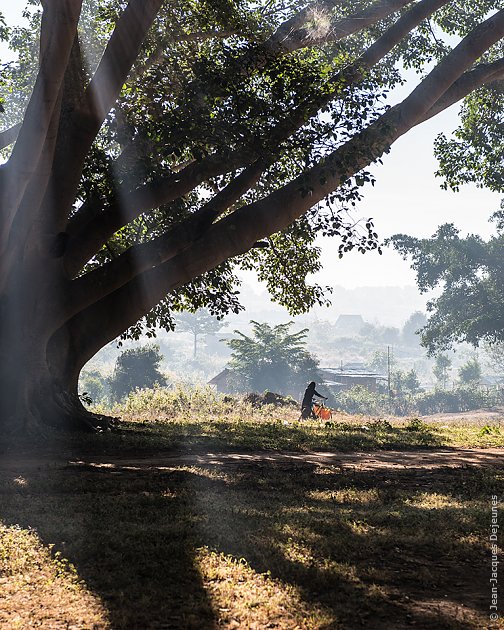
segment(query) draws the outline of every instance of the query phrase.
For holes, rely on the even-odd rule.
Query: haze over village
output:
[[[237,314],[231,314],[219,322],[215,318],[210,333],[203,324],[186,325],[193,315],[182,316],[174,331],[158,330],[156,339],[144,337],[138,341],[113,342],[99,352],[86,366],[81,377],[81,388],[90,389],[88,375],[99,372],[104,377],[112,378],[117,358],[125,351],[154,345],[158,347],[161,358],[160,371],[164,374],[168,387],[212,385],[220,393],[235,393],[236,389],[228,377],[232,350],[227,343],[241,334],[251,335],[253,322],[266,323],[272,327],[292,322],[292,332],[306,330],[306,349],[317,360],[322,389],[325,383],[337,391],[343,376],[346,380],[343,390],[361,385],[373,391],[388,389],[390,374],[414,372],[421,390],[433,390],[439,383],[435,376],[435,359],[421,345],[418,330],[426,322],[426,304],[428,296],[421,294],[415,286],[358,287],[351,289],[335,286],[330,296],[331,306],[315,306],[309,313],[291,317],[285,309],[271,301],[266,291],[256,282],[253,286],[245,279],[241,287],[240,301],[244,309]],[[481,365],[480,385],[484,387],[496,387],[501,381],[499,369],[486,354],[483,348],[478,351],[466,344],[460,344],[448,353],[451,369],[446,374],[445,387],[456,387],[458,370],[463,364],[476,358]],[[299,399],[303,391],[289,388],[281,390]]]

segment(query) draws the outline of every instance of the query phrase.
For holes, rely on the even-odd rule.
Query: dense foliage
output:
[[[411,265],[417,275],[417,283],[421,293],[441,287],[441,294],[428,302],[429,319],[421,331],[423,343],[431,353],[448,348],[455,343],[464,341],[477,346],[481,341],[498,342],[504,340],[504,286],[502,282],[504,275],[504,212],[494,215],[498,233],[487,241],[476,235],[469,235],[463,238],[453,224],[445,224],[429,239],[420,239],[405,235],[396,235],[390,239],[390,243],[406,259],[411,257]]]
[[[157,345],[151,344],[126,350],[120,354],[116,362],[114,372],[110,380],[110,387],[113,398],[118,399],[122,398],[135,389],[147,388],[151,388],[155,385],[166,385],[166,379],[159,369],[160,364],[163,358]]]
[[[459,385],[451,389],[438,389],[414,394],[389,396],[385,393],[379,392],[373,392],[359,386],[339,393],[335,396],[334,404],[340,410],[351,413],[380,416],[389,414],[391,415],[406,416],[415,414],[428,415],[439,413],[450,413],[463,412],[486,408],[490,408],[504,404],[504,390],[500,389],[486,390],[466,385]]]
[[[318,380],[317,361],[308,351],[306,347],[306,329],[291,334],[292,322],[275,326],[265,323],[251,322],[253,326],[252,334],[248,336],[239,331],[235,331],[239,338],[232,339],[227,342],[233,352],[229,365],[236,375],[235,387],[239,391],[252,391],[261,392],[267,390],[280,393],[293,395],[296,399],[300,399],[305,388],[309,382]]]

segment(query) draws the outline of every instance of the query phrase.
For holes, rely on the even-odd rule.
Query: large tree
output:
[[[492,344],[504,342],[504,288],[502,280],[504,276],[504,211],[500,211],[492,216],[497,224],[497,233],[487,241],[476,235],[461,236],[453,224],[442,225],[432,237],[423,239],[401,234],[393,236],[389,241],[405,259],[410,258],[412,267],[417,275],[417,281],[420,291],[425,292],[435,289],[438,294],[427,303],[429,319],[420,331],[423,344],[431,355],[448,348],[461,341],[477,346],[483,341]]]
[[[359,232],[343,211],[359,198],[358,187],[371,177],[363,170],[389,150],[394,141],[410,129],[478,89],[497,85],[504,72],[502,2],[487,0],[368,0],[305,2],[298,0],[274,0],[263,4],[237,0],[41,0],[42,10],[31,0],[30,30],[15,29],[10,42],[19,54],[19,61],[4,68],[2,82],[5,128],[0,137],[8,158],[0,170],[0,423],[24,429],[38,426],[41,419],[62,426],[105,426],[105,421],[91,416],[81,407],[76,390],[81,366],[106,343],[127,331],[137,336],[144,326],[171,325],[171,311],[205,306],[220,314],[237,307],[234,267],[256,268],[276,299],[297,311],[323,299],[320,287],[309,287],[303,279],[319,265],[313,242],[317,232],[340,236],[340,252],[377,246],[372,222]],[[385,93],[401,80],[399,67],[431,68],[410,95],[394,107],[386,108]],[[39,32],[36,46],[30,35]]]
[[[261,392],[268,390],[278,393],[291,395],[300,399],[308,382],[318,380],[319,374],[317,366],[318,362],[308,351],[306,345],[307,328],[295,333],[291,332],[292,322],[271,326],[269,324],[252,321],[252,335],[248,336],[236,330],[237,337],[226,342],[233,351],[229,365],[235,374],[235,383],[237,391],[250,391]]]

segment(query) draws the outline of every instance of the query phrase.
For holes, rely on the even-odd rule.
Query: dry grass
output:
[[[177,448],[223,448],[268,449],[302,451],[325,449],[348,451],[385,449],[389,450],[447,446],[460,447],[479,447],[504,446],[504,428],[500,427],[504,413],[475,413],[473,420],[469,414],[439,414],[434,418],[381,418],[349,414],[335,411],[331,421],[312,420],[299,422],[299,410],[295,407],[278,407],[267,405],[258,409],[240,399],[234,399],[216,394],[211,388],[195,388],[171,390],[162,389],[142,390],[130,395],[125,403],[109,411],[100,407],[99,411],[120,416],[126,423],[123,427],[143,431],[138,446]],[[129,438],[134,445],[134,437],[131,432],[124,441],[125,447]]]
[[[0,600],[1,627],[87,628],[175,628],[179,629],[232,628],[391,628],[484,628],[488,621],[489,520],[491,495],[502,491],[503,470],[456,469],[383,471],[346,471],[326,465],[237,462],[232,465],[205,465],[134,470],[119,465],[106,467],[32,467],[21,474],[4,471],[0,474],[0,517],[2,521],[2,585],[7,596]]]
[[[238,559],[204,548],[199,551],[196,559],[219,626],[223,628],[279,628],[290,630],[321,628],[332,621],[332,615],[315,606],[306,605],[298,589],[277,579],[273,579],[268,573],[258,573],[251,568],[245,559]]]
[[[18,526],[5,526],[0,523],[0,627],[7,629],[44,628],[91,628],[96,630],[109,627],[106,610],[98,598],[90,593],[80,581],[74,567],[63,558],[59,552],[51,554],[51,548],[43,545],[35,531],[22,529]]]
[[[183,403],[177,413],[168,405],[160,419],[138,399],[121,433],[86,438],[56,435],[11,469],[0,470],[0,628],[152,629],[275,628],[354,629],[452,628],[471,629],[503,626],[488,624],[490,496],[502,494],[504,470],[491,468],[351,470],[319,463],[233,461],[185,466],[131,468],[120,463],[121,457],[164,452],[263,448],[305,451],[313,449],[357,450],[430,448],[448,445],[498,446],[504,443],[497,423],[489,429],[468,422],[451,426],[416,420],[377,419],[337,415],[331,423],[297,422],[297,410],[268,408],[259,411],[205,399]],[[85,457],[85,453],[121,455],[106,466],[65,466],[61,456]],[[49,458],[58,453],[60,463]]]

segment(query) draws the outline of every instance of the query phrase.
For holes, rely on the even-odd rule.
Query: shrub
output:
[[[341,392],[333,396],[337,407],[343,411],[350,413],[375,415],[390,414],[402,416],[413,414],[429,415],[437,413],[463,412],[500,405],[504,402],[503,392],[498,390],[488,391],[482,390],[475,387],[459,387],[453,390],[437,389],[433,391],[407,395],[398,395],[390,398],[385,394],[370,391],[359,385],[351,389]]]
[[[299,414],[298,406],[283,406],[284,399],[273,402],[265,402],[262,396],[263,404],[258,407],[253,405],[251,401],[247,396],[243,397],[224,395],[216,392],[214,388],[207,386],[196,386],[179,383],[175,387],[169,388],[157,387],[146,389],[138,389],[130,393],[123,402],[116,404],[111,411],[97,406],[96,411],[121,416],[126,419],[148,421],[182,421],[190,417],[202,420],[223,420],[235,422],[240,422],[244,419],[262,421],[279,421],[279,408],[283,419],[287,416],[294,420]]]
[[[159,365],[163,359],[158,345],[149,344],[136,348],[129,349],[121,353],[116,362],[113,376],[110,380],[110,385],[111,391],[116,400],[122,398],[130,392],[137,388],[147,388],[152,387],[156,384],[162,385],[166,385],[166,379],[163,374],[159,371]]]

